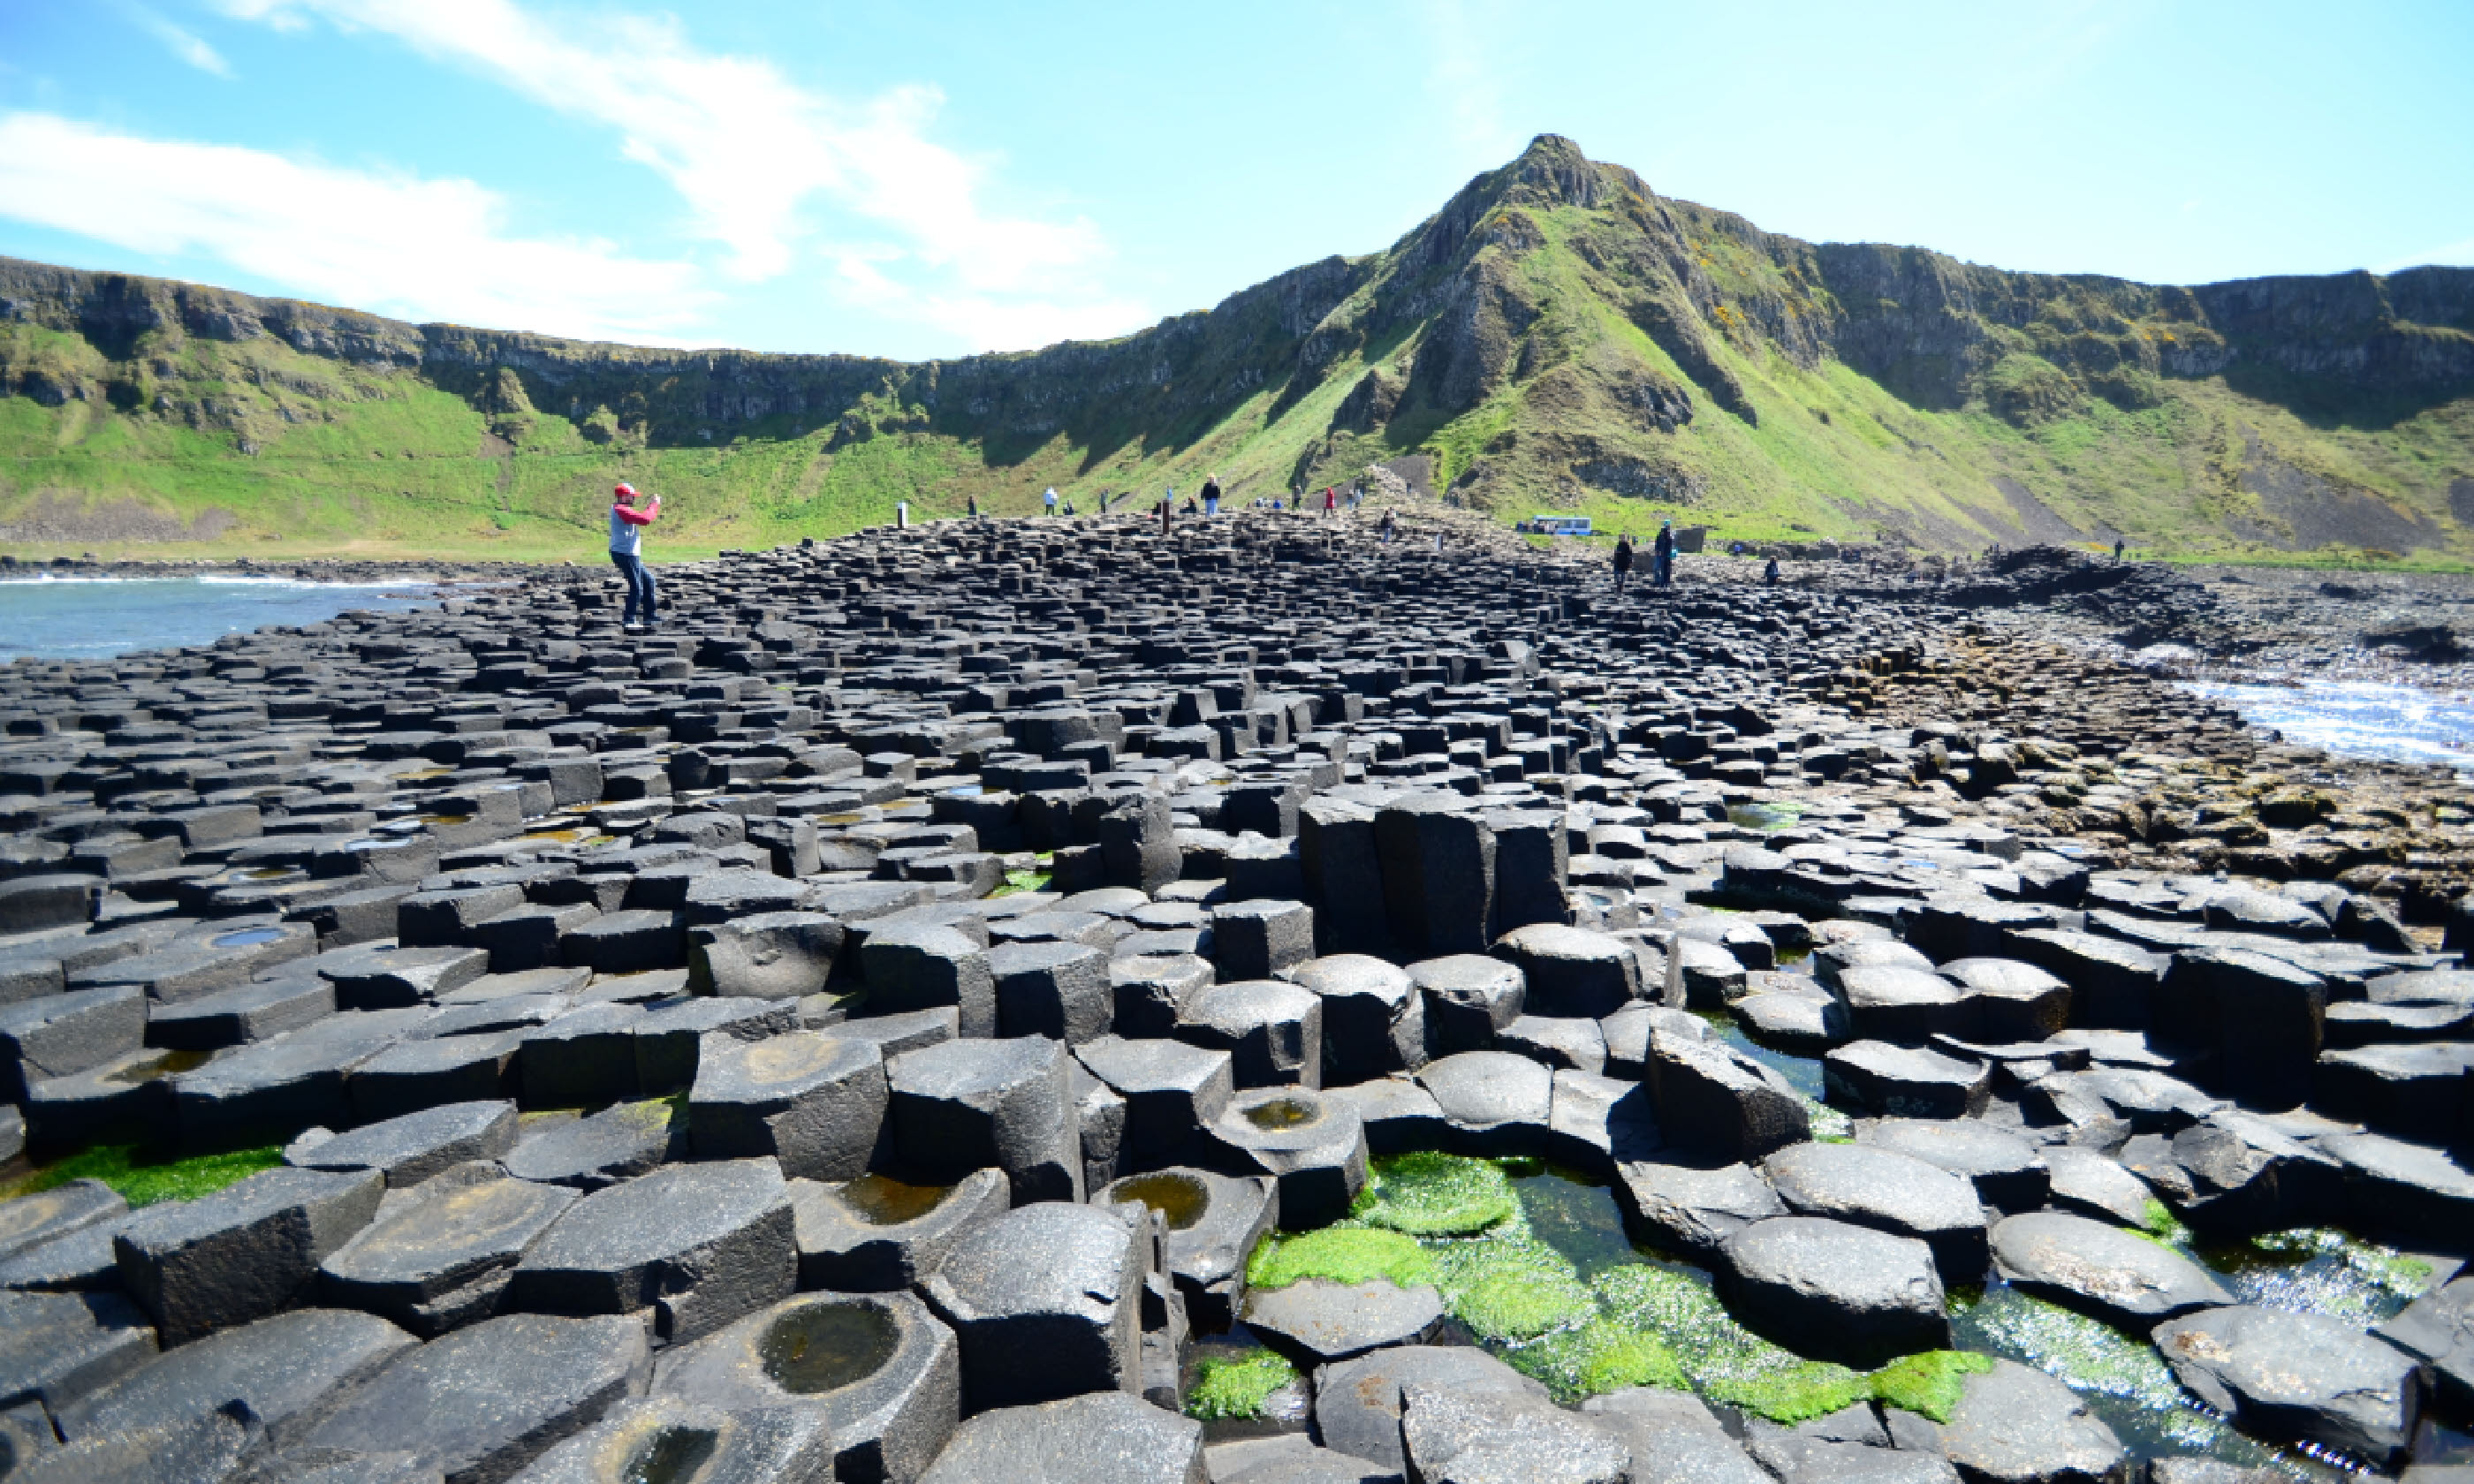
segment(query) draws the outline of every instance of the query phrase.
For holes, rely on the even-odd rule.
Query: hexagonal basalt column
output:
[[[876,1043],[812,1032],[799,1032],[749,1041],[719,1032],[704,1037],[690,1104],[690,1123],[696,1153],[706,1159],[775,1156],[787,1176],[824,1180],[849,1180],[864,1174],[884,1122],[888,1095],[884,1064]]]
[[[960,1419],[961,1365],[954,1333],[909,1293],[801,1295],[758,1312],[706,1338],[659,1358],[653,1392],[738,1413],[778,1408],[817,1411],[829,1419],[836,1448],[835,1477],[842,1484],[911,1484],[930,1466]]]
[[[518,1261],[535,1239],[580,1197],[574,1189],[504,1178],[463,1181],[460,1171],[423,1185],[406,1206],[396,1208],[327,1258],[320,1269],[320,1286],[327,1303],[379,1314],[423,1337],[432,1337],[492,1315]]]
[[[1079,1200],[1082,1192],[1079,1126],[1060,1043],[1036,1037],[1001,1041],[964,1039],[896,1056],[888,1065],[893,1155],[903,1178],[931,1183],[951,1182],[983,1166],[1006,1170],[1016,1201]]]
[[[1104,1208],[1125,1201],[1138,1202],[1158,1212],[1166,1229],[1166,1264],[1184,1296],[1191,1322],[1206,1330],[1222,1330],[1233,1322],[1245,1300],[1245,1264],[1259,1240],[1280,1222],[1277,1182],[1269,1177],[1232,1177],[1191,1167],[1172,1167],[1118,1180],[1093,1195],[1092,1204]]]
[[[509,1310],[575,1314],[632,1314],[651,1307],[659,1332],[674,1344],[696,1338],[793,1292],[796,1275],[795,1227],[787,1188],[775,1162],[768,1159],[667,1167],[597,1191],[571,1206],[535,1243],[519,1265],[503,1301]]]
[[[780,1408],[740,1415],[672,1396],[621,1400],[595,1425],[550,1449],[520,1476],[522,1484],[647,1484],[691,1480],[696,1484],[834,1484],[835,1439],[828,1418],[817,1411]]]
[[[1111,1212],[1089,1207],[1050,1202],[1020,1208],[967,1233],[948,1255],[944,1267],[923,1285],[926,1298],[960,1341],[968,1413],[1109,1389],[1134,1393],[1140,1386],[1140,1304],[1145,1265],[1135,1227]]]
[[[886,1291],[911,1288],[938,1271],[954,1243],[972,1227],[1002,1215],[1010,1206],[1010,1185],[1003,1170],[982,1169],[952,1185],[912,1185],[870,1173],[837,1185],[805,1180],[791,1183],[803,1290]]]
[[[1352,1105],[1305,1089],[1266,1089],[1236,1095],[1212,1127],[1216,1138],[1277,1180],[1281,1220],[1298,1229],[1321,1226],[1344,1216],[1366,1179],[1368,1150],[1363,1121]]]

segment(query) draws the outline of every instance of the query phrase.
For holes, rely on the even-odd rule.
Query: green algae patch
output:
[[[2429,1262],[2333,1229],[2293,1229],[2210,1245],[2201,1256],[2221,1274],[2243,1303],[2290,1311],[2316,1314],[2365,1326],[2386,1320],[2431,1289],[2436,1274]]]
[[[270,1145],[178,1159],[160,1159],[131,1145],[102,1145],[64,1158],[0,1187],[0,1200],[34,1194],[81,1179],[97,1179],[119,1193],[134,1209],[171,1200],[190,1200],[212,1194],[243,1179],[282,1163],[282,1145]]]
[[[2191,1233],[2163,1202],[2151,1197],[2145,1201],[2142,1211],[2141,1225],[2146,1234],[2171,1245],[2183,1246],[2190,1242]]]
[[[1948,1424],[1963,1394],[1965,1376],[1991,1372],[1993,1357],[1968,1352],[1935,1351],[1904,1357],[1875,1372],[1872,1378],[1873,1395],[1877,1400],[1927,1417],[1937,1424]]]
[[[1482,1240],[1441,1243],[1430,1249],[1436,1260],[1439,1284],[1449,1311],[1479,1336],[1497,1341],[1524,1341],[1583,1321],[1597,1312],[1596,1297],[1581,1281],[1571,1260],[1553,1247],[1529,1235],[1498,1234]]]
[[[1657,1338],[1679,1362],[1691,1386],[1710,1400],[1729,1403],[1787,1425],[1832,1413],[1872,1395],[1871,1378],[1845,1367],[1803,1358],[1751,1332],[1734,1321],[1705,1279],[1678,1270],[1646,1263],[1618,1269],[1602,1276],[1595,1287],[1613,1318]]]
[[[2065,1307],[2008,1288],[1996,1288],[1973,1303],[1953,1299],[1953,1335],[1962,1341],[2052,1375],[2085,1397],[2112,1399],[2122,1409],[2105,1419],[2122,1432],[2122,1417],[2133,1413],[2151,1439],[2180,1449],[2209,1451],[2224,1447],[2230,1429],[2188,1407],[2183,1389],[2152,1344]]]
[[[1364,1223],[1418,1236],[1467,1236],[1498,1226],[1517,1213],[1519,1204],[1505,1169],[1489,1161],[1432,1152],[1415,1152],[1374,1161],[1369,1184],[1356,1202],[1351,1217]]]
[[[1503,1358],[1516,1369],[1546,1384],[1556,1400],[1568,1403],[1592,1395],[1635,1387],[1686,1390],[1689,1382],[1680,1362],[1659,1338],[1603,1315],[1576,1328],[1556,1331],[1531,1344],[1507,1351]]]
[[[1293,1364],[1270,1350],[1257,1348],[1227,1358],[1201,1358],[1198,1363],[1198,1378],[1187,1399],[1187,1415],[1203,1420],[1247,1419],[1257,1416],[1272,1394],[1296,1379],[1298,1374]]]
[[[1738,1407],[1786,1426],[1836,1413],[1871,1397],[1869,1378],[1845,1367],[1819,1361],[1798,1360],[1793,1363],[1742,1376],[1704,1380],[1702,1390],[1710,1400]]]
[[[1345,1284],[1355,1284],[1383,1280],[1404,1287],[1436,1281],[1436,1262],[1415,1239],[1395,1232],[1348,1226],[1337,1226],[1306,1233],[1266,1237],[1248,1261],[1248,1282],[1252,1287],[1270,1289],[1284,1287],[1308,1278]]]

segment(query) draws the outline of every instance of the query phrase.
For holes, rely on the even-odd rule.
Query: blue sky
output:
[[[1324,254],[1376,251],[1541,131],[1639,170],[1655,189],[1814,240],[1895,240],[2001,266],[2177,281],[2474,259],[2474,4],[2071,3],[1669,5],[1662,0],[1401,0],[1239,6],[712,4],[673,11],[500,0],[0,0],[0,254],[206,281],[398,315],[583,337],[925,358],[1127,332]]]

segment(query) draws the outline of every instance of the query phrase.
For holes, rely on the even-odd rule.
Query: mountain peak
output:
[[[1615,190],[1646,195],[1646,188],[1631,171],[1618,166],[1607,166],[1589,158],[1577,142],[1556,133],[1539,133],[1516,157],[1493,174],[1494,193],[1505,199],[1525,200],[1547,205],[1567,203],[1587,207],[1598,206]]]

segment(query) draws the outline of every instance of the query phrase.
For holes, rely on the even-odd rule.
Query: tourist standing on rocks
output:
[[[1663,521],[1653,544],[1653,572],[1656,586],[1662,587],[1671,586],[1675,541],[1670,521]]]
[[[641,607],[643,626],[648,633],[657,626],[657,590],[653,577],[641,559],[642,527],[651,524],[660,515],[659,495],[651,496],[647,507],[640,511],[636,507],[638,493],[628,483],[616,485],[609,521],[609,549],[612,562],[620,571],[629,587],[622,614],[622,628],[636,627]]]
[[[1764,585],[1771,586],[1777,586],[1781,580],[1781,566],[1777,556],[1773,553],[1768,557],[1763,575]]]
[[[1616,597],[1621,596],[1628,576],[1635,564],[1635,552],[1627,533],[1619,536],[1613,554],[1613,566]]]
[[[1059,497],[1053,486],[1045,491],[1044,498],[1045,514],[1051,516],[1056,515]]]
[[[1396,522],[1395,513],[1388,510],[1384,514],[1380,527],[1382,543],[1389,544],[1394,539]]]
[[[2122,562],[2125,549],[2125,541],[2118,537],[2113,549],[2114,562],[2118,566]]]
[[[1215,473],[1206,476],[1206,481],[1201,491],[1202,502],[1202,514],[1206,516],[1216,516],[1222,491]]]
[[[1337,512],[1337,495],[1336,487],[1326,487],[1323,499],[1323,515],[1325,518],[1333,517]]]

